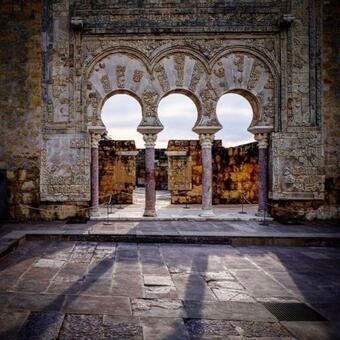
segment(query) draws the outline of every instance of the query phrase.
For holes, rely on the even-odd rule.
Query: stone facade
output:
[[[188,95],[196,104],[198,116],[193,130],[199,134],[213,134],[221,128],[216,112],[218,99],[225,93],[238,93],[248,99],[253,109],[250,131],[269,130],[269,151],[268,188],[273,215],[295,215],[310,218],[331,218],[337,216],[339,208],[339,44],[338,38],[340,10],[337,1],[297,0],[153,1],[153,0],[121,2],[108,0],[37,0],[16,2],[4,0],[1,7],[0,65],[2,85],[0,89],[1,146],[0,155],[0,168],[7,171],[9,212],[12,218],[51,218],[72,216],[91,203],[91,146],[90,131],[103,128],[100,115],[102,106],[107,98],[116,93],[126,93],[135,97],[141,104],[143,117],[137,130],[148,135],[161,131],[162,124],[157,115],[158,102],[169,93],[178,92]]]
[[[212,153],[212,171],[213,175],[212,186],[212,196],[213,204],[225,204],[246,202],[245,199],[251,203],[257,203],[258,199],[258,153],[256,143],[248,144],[236,147],[226,148],[223,147],[220,140],[216,140],[213,144]],[[201,148],[198,141],[193,140],[189,141],[169,141],[168,149],[169,167],[169,189],[171,192],[171,203],[175,204],[194,203],[201,203],[202,183],[202,173]]]

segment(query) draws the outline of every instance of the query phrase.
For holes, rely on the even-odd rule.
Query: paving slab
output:
[[[340,323],[336,324],[328,322],[320,322],[300,321],[298,322],[291,321],[287,322],[282,322],[282,325],[294,336],[298,339],[301,340],[339,340],[339,335]]]
[[[96,242],[52,241],[26,241],[0,261],[0,283],[5,282],[0,293],[0,313],[9,315],[18,313],[18,327],[26,324],[23,316],[36,315],[31,323],[32,332],[43,324],[45,314],[66,314],[57,336],[62,339],[82,337],[84,328],[94,339],[103,336],[119,339],[234,339],[299,339],[309,334],[308,321],[304,335],[302,324],[283,324],[265,307],[265,303],[272,302],[306,304],[311,306],[328,320],[320,323],[311,322],[311,328],[321,337],[328,333],[332,336],[339,325],[340,277],[339,263],[340,259],[340,249],[325,247],[268,247],[262,246],[240,247],[200,244],[152,244]],[[87,262],[74,262],[75,255],[84,254]],[[53,319],[46,318],[46,325],[53,327]],[[87,251],[92,257],[86,257]]]
[[[112,297],[104,296],[100,296],[92,297],[94,296],[74,295],[68,295],[66,298],[65,305],[63,309],[65,313],[88,314],[99,314],[118,315],[122,315],[131,316],[131,311],[130,300],[128,297],[118,296]]]
[[[48,340],[57,338],[64,318],[64,314],[56,312],[40,313],[42,312],[32,312],[28,317],[23,325],[20,330],[18,337],[21,340],[29,340],[33,339],[40,340]]]
[[[64,295],[47,294],[15,293],[11,300],[9,302],[6,308],[9,310],[15,310],[36,311],[61,311],[64,303],[65,297]]]
[[[220,301],[208,302],[210,301],[183,301],[184,307],[188,318],[197,318],[221,320],[231,320],[262,321],[277,321],[275,317],[271,313],[266,310],[264,306],[259,303],[236,302],[232,301],[228,302]]]
[[[128,319],[122,320],[123,319],[108,318],[107,316],[97,315],[87,315],[67,314],[64,321],[58,339],[115,339],[119,340],[124,339],[139,340],[143,340],[143,332],[139,322]]]
[[[188,340],[190,339],[189,334],[186,328],[182,319],[176,318],[157,318],[154,317],[150,318],[141,318],[141,323],[143,327],[144,340],[155,340],[164,339],[172,340],[179,339]]]
[[[25,322],[29,314],[29,312],[16,312],[6,311],[8,312],[4,312],[0,313],[0,340],[16,339],[20,330],[22,326]]]
[[[185,313],[182,302],[181,300],[167,299],[133,299],[131,300],[132,306],[133,315],[141,317],[143,316],[154,317],[165,317],[176,318],[185,316]]]

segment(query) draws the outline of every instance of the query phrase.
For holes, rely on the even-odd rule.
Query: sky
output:
[[[156,145],[157,148],[166,148],[169,139],[198,139],[198,135],[191,130],[196,121],[197,115],[196,107],[189,97],[181,94],[171,94],[161,100],[158,110],[159,119],[164,126],[164,130],[158,134]],[[144,143],[141,134],[136,131],[136,129],[141,120],[141,108],[138,102],[131,96],[124,94],[118,94],[109,98],[104,104],[102,111],[102,120],[108,131],[109,136],[113,139],[118,140],[135,140],[137,148],[144,148]],[[236,94],[225,94],[219,101],[217,107],[217,117],[224,128],[215,135],[215,139],[222,139],[223,145],[227,147],[240,145],[254,141],[254,137],[247,130],[252,118],[252,110],[248,101],[241,96]]]

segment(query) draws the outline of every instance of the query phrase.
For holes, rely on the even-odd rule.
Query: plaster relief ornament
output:
[[[198,84],[204,71],[202,65],[201,67],[200,63],[196,62],[194,66],[194,67],[193,71],[189,88],[192,92],[195,92]]]
[[[122,88],[124,87],[125,79],[125,73],[126,67],[121,65],[117,65],[116,69],[117,85],[118,88]]]
[[[210,82],[211,81],[208,81],[205,88],[201,93],[200,95],[204,104],[206,115],[211,116],[214,114],[215,106],[217,99],[218,98],[214,89]]]
[[[105,92],[105,93],[109,93],[111,90],[111,86],[109,78],[107,74],[106,74],[102,76],[100,80],[102,85]]]
[[[163,66],[160,64],[158,64],[154,69],[157,75],[157,78],[160,84],[163,91],[164,92],[170,91],[169,90],[170,88],[166,73]]]
[[[274,81],[272,76],[270,75],[268,78],[268,79],[264,87],[266,89],[274,89]]]
[[[236,55],[234,61],[234,65],[235,65],[238,72],[238,76],[235,76],[234,82],[237,83],[241,84],[243,79],[243,69],[244,59],[244,55]]]
[[[224,78],[225,74],[225,71],[223,65],[221,61],[219,61],[216,68],[214,68],[213,73],[214,73],[216,77],[220,78]]]
[[[144,91],[141,98],[143,102],[145,105],[145,112],[146,116],[153,116],[156,112],[157,108],[158,96],[157,92],[156,92],[152,90],[148,89]]]
[[[250,76],[248,81],[247,88],[250,90],[254,89],[260,77],[260,74],[262,70],[261,64],[256,60],[255,60],[253,64]]]
[[[184,68],[185,55],[181,54],[175,54],[173,60],[174,58],[174,66],[177,73],[176,84],[176,86],[181,87],[183,86]]]
[[[96,91],[93,91],[88,94],[88,96],[87,101],[89,105],[91,105],[94,110],[98,107],[99,103],[99,97]]]
[[[141,83],[140,82],[143,77],[143,71],[139,70],[135,70],[133,74],[133,81],[137,83]]]

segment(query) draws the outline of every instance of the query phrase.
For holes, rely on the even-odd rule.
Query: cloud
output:
[[[172,94],[162,99],[158,108],[158,113],[160,120],[164,126],[164,130],[158,135],[156,147],[167,148],[168,140],[175,139],[198,139],[198,135],[192,131],[197,118],[197,108],[190,98],[181,94]],[[217,107],[217,117],[224,128],[216,134],[215,138],[223,140],[223,145],[228,146],[236,146],[254,141],[254,136],[247,131],[252,119],[252,109],[248,101],[239,95],[233,94],[225,94],[219,101]],[[119,140],[129,140],[134,139],[138,148],[145,147],[142,136],[136,129],[142,117],[140,104],[135,99],[128,95],[115,95],[107,100],[104,105],[102,111],[102,119],[112,138]]]

